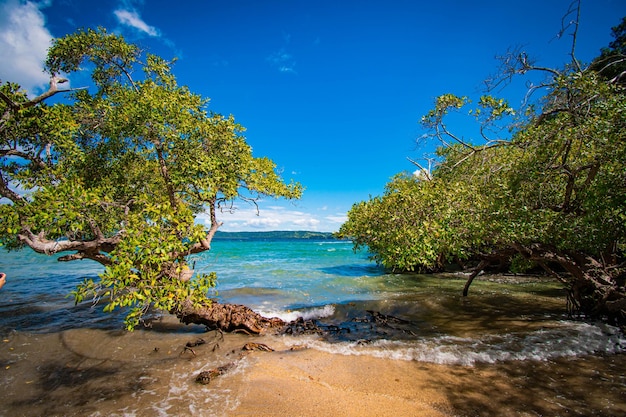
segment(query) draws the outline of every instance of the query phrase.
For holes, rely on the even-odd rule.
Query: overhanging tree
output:
[[[195,274],[189,264],[190,255],[210,250],[212,238],[219,227],[217,213],[224,206],[230,207],[237,198],[255,204],[261,196],[299,198],[303,188],[297,183],[284,183],[270,159],[254,157],[242,133],[244,129],[234,119],[207,112],[208,101],[177,83],[169,63],[157,56],[143,53],[138,47],[103,29],[81,31],[55,40],[49,52],[45,68],[51,77],[50,90],[35,98],[29,98],[17,85],[6,82],[0,88],[0,194],[7,203],[0,205],[0,241],[10,250],[27,246],[46,255],[60,254],[59,261],[90,259],[106,267],[98,280],[86,280],[73,292],[77,302],[94,297],[104,303],[106,312],[122,306],[130,309],[125,321],[128,329],[135,328],[150,306],[175,314],[184,322],[194,322],[228,330],[243,329],[254,333],[273,323],[242,306],[218,305],[206,297],[215,283],[216,274]],[[89,88],[61,89],[69,77],[84,67],[89,69],[93,85]],[[195,222],[197,215],[207,210],[211,221],[208,227]],[[51,104],[46,104],[60,93],[64,99]]]
[[[494,264],[508,268],[529,265],[539,266],[563,282],[568,290],[569,310],[596,317],[607,317],[622,322],[626,321],[626,97],[620,76],[606,77],[599,59],[586,68],[577,61],[572,48],[571,63],[559,70],[537,66],[524,52],[506,56],[504,70],[495,84],[515,76],[538,72],[547,76],[531,89],[531,93],[545,92],[541,99],[515,112],[505,101],[488,95],[482,96],[469,114],[478,120],[478,136],[472,140],[457,134],[447,126],[450,114],[470,106],[467,98],[446,93],[438,98],[433,109],[421,120],[429,135],[439,141],[439,164],[431,174],[403,178],[405,185],[397,188],[398,179],[389,186],[384,196],[354,206],[340,232],[353,237],[357,245],[367,245],[381,262],[390,268],[439,270],[449,261],[474,261],[475,268],[464,290],[465,295],[477,271]],[[605,62],[613,67],[624,56],[616,49]],[[394,240],[383,240],[380,236],[395,236]],[[462,238],[451,245],[451,236]]]

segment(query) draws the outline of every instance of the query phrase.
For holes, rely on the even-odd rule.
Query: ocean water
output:
[[[287,321],[298,319],[315,320],[323,327],[337,330],[324,340],[314,335],[291,338],[286,342],[344,355],[365,355],[435,363],[468,365],[513,360],[541,360],[588,355],[612,355],[626,352],[626,337],[615,328],[601,323],[588,323],[570,319],[565,313],[564,291],[559,284],[549,279],[518,277],[491,278],[479,277],[472,286],[468,297],[462,297],[461,292],[466,278],[462,275],[432,276],[413,274],[389,274],[367,259],[366,252],[353,253],[351,242],[331,240],[225,240],[214,240],[212,251],[190,258],[197,272],[218,272],[218,286],[210,296],[226,303],[243,304],[268,317],[279,317]],[[101,312],[102,306],[86,302],[76,306],[68,294],[84,277],[95,277],[103,268],[93,261],[57,262],[55,258],[25,251],[0,253],[0,270],[8,274],[7,284],[0,292],[0,332],[50,333],[71,329],[94,329],[115,330],[122,328],[123,310],[109,315]],[[375,314],[389,319],[381,326],[376,325]]]
[[[365,253],[353,253],[351,242],[300,240],[216,240],[210,252],[191,258],[197,272],[217,271],[218,286],[210,295],[222,302],[244,304],[265,315],[280,317],[288,321],[303,318],[326,330],[324,334],[268,335],[253,339],[243,334],[221,335],[196,325],[183,326],[170,315],[154,318],[151,326],[130,333],[123,331],[123,311],[105,315],[101,306],[86,302],[76,306],[67,295],[84,277],[96,277],[103,268],[91,261],[62,262],[30,251],[0,252],[0,270],[8,274],[7,283],[0,293],[0,393],[0,416],[239,416],[237,408],[249,389],[248,375],[256,367],[254,357],[241,357],[241,347],[252,339],[273,346],[281,359],[325,357],[339,358],[349,366],[367,366],[381,380],[400,381],[391,369],[421,370],[417,378],[432,377],[429,387],[445,394],[457,416],[544,415],[610,416],[626,414],[626,338],[616,327],[574,320],[565,314],[565,294],[559,283],[538,277],[480,276],[473,283],[468,297],[460,296],[467,276],[449,275],[389,274],[368,260]],[[230,362],[237,364],[231,372],[206,386],[194,383],[196,374]],[[207,343],[187,351],[185,345],[201,337]],[[357,380],[347,390],[359,388]],[[319,415],[313,410],[301,415]],[[324,361],[313,367],[324,369]]]

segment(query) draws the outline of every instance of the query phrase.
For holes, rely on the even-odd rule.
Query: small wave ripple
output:
[[[563,321],[558,328],[542,329],[527,333],[510,333],[499,335],[487,335],[477,338],[446,336],[419,338],[412,340],[394,340],[382,339],[373,341],[363,340],[333,343],[310,337],[284,338],[287,344],[303,346],[334,354],[351,355],[366,355],[381,358],[442,364],[470,366],[482,363],[492,364],[497,362],[533,360],[544,361],[567,357],[579,357],[587,355],[602,355],[626,353],[626,337],[617,328],[600,323],[594,324]]]

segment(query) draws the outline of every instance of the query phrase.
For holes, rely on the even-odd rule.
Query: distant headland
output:
[[[230,232],[218,231],[214,237],[215,240],[224,239],[237,239],[241,240],[248,239],[297,239],[320,240],[339,240],[330,232],[302,231],[271,231],[241,232]]]

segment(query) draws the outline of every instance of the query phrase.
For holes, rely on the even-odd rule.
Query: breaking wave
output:
[[[291,310],[287,311],[283,310],[256,311],[264,317],[277,317],[286,322],[294,321],[300,318],[307,320],[318,319],[332,316],[335,312],[335,305],[325,305],[325,306],[309,308],[301,310]]]
[[[626,353],[626,337],[617,328],[603,324],[593,324],[563,321],[558,328],[542,329],[527,333],[510,333],[499,335],[487,335],[476,338],[445,336],[403,341],[382,339],[373,341],[365,340],[333,343],[310,337],[284,338],[287,344],[298,345],[334,354],[351,355],[369,355],[373,357],[442,364],[472,366],[481,363],[493,363],[505,361],[521,361],[528,360],[543,361],[566,357],[576,357],[594,354],[598,355]]]

